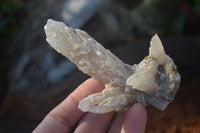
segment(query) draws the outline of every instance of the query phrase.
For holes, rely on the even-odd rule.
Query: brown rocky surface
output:
[[[162,112],[152,107],[148,107],[148,117],[147,128],[146,132],[149,133],[199,133],[200,131],[200,113],[199,115],[200,107],[200,96],[199,98],[200,90],[200,75],[199,75],[192,78],[183,81],[180,89],[176,97],[174,102],[168,106],[166,110]]]

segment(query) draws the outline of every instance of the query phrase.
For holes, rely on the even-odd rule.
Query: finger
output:
[[[110,112],[110,113],[103,114],[87,113],[81,120],[76,129],[74,133],[104,133],[107,129],[114,114],[114,112]]]
[[[61,132],[69,132],[73,129],[76,124],[80,119],[83,116],[84,112],[77,108],[78,106],[79,101],[90,94],[94,93],[99,92],[104,89],[104,85],[98,81],[92,78],[87,80],[83,83],[72,93],[61,103],[49,113],[41,123],[35,130],[34,132],[46,132],[50,133],[57,132],[63,133]]]
[[[124,124],[122,129],[122,133],[143,133],[145,132],[145,128],[147,119],[147,114],[146,110],[142,104],[137,103],[135,104],[134,104],[132,108],[128,111],[126,115]]]
[[[108,133],[120,133],[122,128],[122,124],[123,125],[126,114],[126,112],[120,112],[119,114],[118,112],[114,119],[112,123]]]

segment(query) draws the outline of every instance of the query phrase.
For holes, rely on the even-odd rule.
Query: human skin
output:
[[[116,113],[112,112],[104,114],[98,114],[87,112],[89,113],[82,112],[78,107],[79,101],[88,95],[102,91],[106,87],[102,83],[97,80],[90,78],[84,82],[76,89],[63,101],[48,114],[43,120],[35,129],[32,133],[68,133],[72,132],[77,133],[102,133],[106,132],[111,133],[144,133],[147,119],[147,114],[146,110],[142,104],[137,103],[132,106],[128,111],[124,112]]]

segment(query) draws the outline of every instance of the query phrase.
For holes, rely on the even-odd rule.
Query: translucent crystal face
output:
[[[150,104],[162,110],[164,110],[167,106],[174,98],[179,86],[181,78],[172,59],[167,55],[165,53],[162,43],[157,35],[153,36],[151,40],[151,45],[149,51],[149,56],[145,57],[143,61],[133,67],[129,65],[125,64],[108,50],[107,50],[100,44],[85,32],[80,30],[67,27],[64,23],[52,20],[48,20],[47,24],[45,26],[45,30],[47,38],[48,43],[59,52],[75,63],[80,70],[94,78],[99,80],[105,84],[109,84],[110,88],[106,89],[99,93],[93,94],[83,99],[79,104],[79,108],[83,111],[88,112],[86,111],[97,113],[104,113],[112,111],[119,111],[124,110],[128,108],[136,102],[140,102],[146,105]]]
[[[158,36],[156,35],[152,37],[151,41],[151,45],[149,49],[149,56],[148,56],[142,61],[137,65],[135,65],[135,70],[133,74],[127,79],[126,84],[127,86],[131,86],[133,88],[142,92],[144,92],[145,100],[142,101],[148,104],[149,103],[162,110],[164,110],[167,106],[174,98],[178,88],[179,88],[180,81],[181,79],[179,74],[173,61],[169,56],[165,54],[164,49],[160,40]]]
[[[103,83],[105,84],[109,84],[111,86],[124,86],[126,79],[130,76],[131,72],[131,66],[125,64],[108,50],[107,50],[100,44],[95,40],[89,36],[86,32],[76,29],[68,28],[70,27],[65,26],[65,24],[61,22],[57,22],[52,20],[48,20],[48,21],[44,29],[45,29],[46,34],[47,38],[47,42],[60,53],[62,54],[72,61],[80,70],[94,78],[99,80]]]

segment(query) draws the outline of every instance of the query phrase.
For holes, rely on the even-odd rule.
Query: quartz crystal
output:
[[[154,106],[159,109],[164,110],[170,102],[172,102],[179,87],[180,82],[181,78],[173,61],[168,55],[166,55],[162,44],[158,36],[159,35],[154,35],[151,40],[150,44],[149,55],[143,59],[140,63],[133,66],[128,65],[124,63],[85,32],[78,29],[74,29],[66,26],[64,23],[56,21],[49,19],[46,24],[44,28],[46,33],[48,43],[60,53],[65,56],[75,64],[80,70],[105,84],[109,84],[109,88],[105,89],[101,92],[90,95],[82,100],[80,102],[78,107],[84,112],[105,113],[112,111],[120,111],[128,109],[132,105],[136,102],[141,103],[146,106],[150,104]]]

